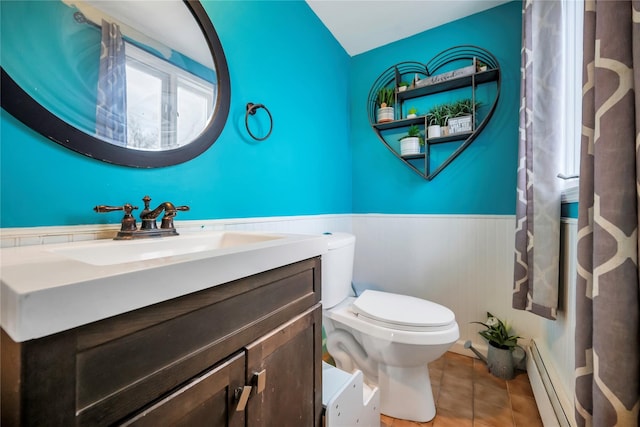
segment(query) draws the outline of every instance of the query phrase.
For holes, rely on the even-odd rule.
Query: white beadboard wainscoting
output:
[[[574,363],[576,220],[562,220],[563,261],[558,320],[551,321],[511,308],[514,250],[515,217],[511,215],[413,215],[391,214],[339,214],[210,220],[176,221],[177,231],[186,233],[201,230],[239,230],[315,234],[326,232],[350,232],[356,235],[354,282],[356,289],[372,288],[424,298],[446,306],[455,313],[461,336],[451,351],[476,357],[462,345],[469,339],[481,353],[486,354],[487,346],[477,332],[481,327],[470,322],[486,320],[487,311],[511,323],[525,345],[533,340],[541,372],[532,373],[532,383],[538,381],[536,399],[546,420],[558,419],[560,425],[574,425],[572,404]],[[59,227],[0,228],[1,247],[67,242],[115,237],[119,224]],[[528,369],[539,369],[528,360]]]
[[[454,311],[460,330],[460,339],[453,350],[471,356],[471,351],[463,349],[463,343],[470,339],[476,348],[486,355],[486,344],[477,332],[484,327],[470,322],[485,321],[489,312],[510,323],[518,334],[526,338],[523,342],[542,334],[544,320],[530,313],[511,309],[512,296],[515,224],[515,216],[469,215],[369,215],[354,215],[352,226],[356,239],[356,251],[354,280],[356,288],[373,287],[387,291],[419,297],[444,305]]]

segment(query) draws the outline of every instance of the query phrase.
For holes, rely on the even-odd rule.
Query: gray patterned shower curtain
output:
[[[125,47],[119,25],[102,20],[102,33],[100,63],[99,70],[96,115],[96,135],[103,137],[112,144],[127,146],[126,93],[126,66]]]
[[[640,165],[640,0],[587,1],[585,5],[583,80],[583,108],[578,233],[578,271],[576,287],[576,352],[575,415],[578,426],[640,426],[640,289],[638,269],[638,242]]]
[[[562,129],[557,120],[562,114],[563,78],[566,74],[564,70],[562,28],[563,1],[523,1],[523,43],[521,55],[521,87],[519,155],[517,178],[517,193],[514,280],[512,302],[513,308],[529,311],[549,319],[556,319],[558,296],[559,253],[559,239],[561,196],[560,182],[556,176],[561,169],[559,153],[564,145]]]

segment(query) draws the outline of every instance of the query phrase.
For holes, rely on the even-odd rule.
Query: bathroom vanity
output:
[[[222,283],[213,269],[210,280],[200,276],[202,289],[58,332],[22,341],[12,338],[21,334],[20,325],[3,317],[2,342],[2,425],[42,426],[103,425],[321,426],[322,406],[320,272],[322,240],[292,243],[303,259],[292,263],[281,257],[276,263],[282,265]],[[210,250],[207,256],[189,254],[166,257],[158,261],[178,269],[195,266],[193,262],[211,262],[218,255],[233,264],[229,251]],[[17,291],[11,272],[3,271],[3,313]],[[251,264],[251,250],[274,249],[281,241],[250,243],[247,261]],[[136,275],[155,270],[154,260],[137,261]],[[9,257],[2,267],[14,268]],[[140,286],[160,286],[164,283],[146,283]],[[29,313],[19,313],[14,320]]]

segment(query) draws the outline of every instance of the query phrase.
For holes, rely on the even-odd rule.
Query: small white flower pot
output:
[[[389,122],[394,120],[394,108],[392,107],[382,107],[377,110],[377,122],[380,123]]]
[[[420,154],[420,145],[418,137],[406,137],[401,139],[400,143],[401,153],[402,156],[417,154]]]
[[[418,116],[415,114],[408,114],[407,117],[409,119],[415,118]]]
[[[438,125],[430,125],[432,126],[428,126],[427,130],[428,138],[436,138],[441,136],[441,127]]]

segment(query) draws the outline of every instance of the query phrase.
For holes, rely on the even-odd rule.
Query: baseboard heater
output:
[[[527,362],[527,371],[541,417],[545,427],[559,426],[564,427],[573,427],[569,420],[574,418],[568,416],[566,411],[572,409],[568,408],[563,408],[560,398],[557,393],[543,359],[534,340],[531,340],[527,351],[528,355]]]

